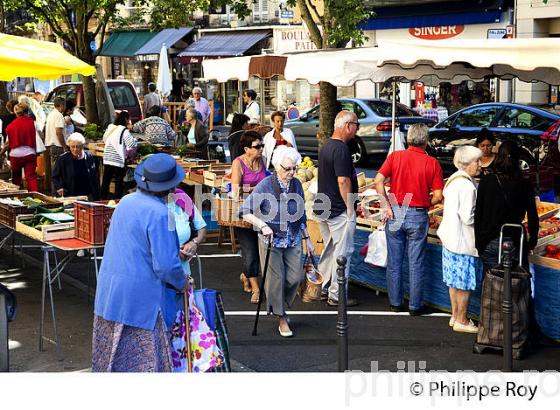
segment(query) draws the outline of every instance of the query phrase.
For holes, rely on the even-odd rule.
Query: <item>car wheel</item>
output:
[[[359,137],[355,137],[352,141],[350,147],[353,164],[362,166],[366,164],[368,158],[366,151],[365,145]]]
[[[520,162],[520,167],[522,172],[528,172],[530,168],[530,166],[535,165],[535,160],[532,155],[522,152],[520,155],[519,164]]]

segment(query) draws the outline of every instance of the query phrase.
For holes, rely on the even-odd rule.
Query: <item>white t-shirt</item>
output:
[[[48,114],[46,123],[45,132],[45,146],[53,146],[53,145],[61,147],[59,140],[56,133],[56,128],[61,128],[66,141],[65,128],[65,122],[63,114],[55,108]]]
[[[244,114],[245,115],[249,117],[249,119],[248,123],[251,124],[259,124],[260,122],[260,109],[259,105],[255,101],[251,101],[246,108]]]

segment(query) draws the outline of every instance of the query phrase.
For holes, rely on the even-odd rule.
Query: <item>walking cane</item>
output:
[[[185,326],[185,337],[187,356],[187,369],[190,374],[192,371],[192,356],[190,338],[190,333],[189,310],[189,303],[188,290],[183,291],[184,303],[184,308],[185,312],[184,316]]]
[[[260,285],[259,296],[259,301],[258,301],[256,314],[252,336],[257,336],[257,328],[261,305],[263,298],[264,292],[264,288],[268,267],[271,249],[272,242],[272,238],[270,236],[266,254],[262,281]]]

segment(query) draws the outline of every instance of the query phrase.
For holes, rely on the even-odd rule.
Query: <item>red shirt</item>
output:
[[[22,146],[28,146],[36,149],[36,132],[33,118],[24,114],[12,121],[6,129],[10,150]]]
[[[398,204],[401,206],[407,193],[412,193],[412,198],[409,206],[419,207],[423,207],[427,208],[431,206],[429,192],[443,189],[444,185],[441,166],[436,159],[427,155],[425,151],[416,147],[409,147],[407,150],[397,151],[389,155],[384,163],[378,172],[386,178],[391,178],[391,183],[390,192],[395,195]]]

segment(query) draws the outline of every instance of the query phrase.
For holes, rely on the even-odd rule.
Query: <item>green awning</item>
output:
[[[110,36],[104,43],[98,55],[112,57],[134,57],[136,52],[149,41],[158,34],[158,32],[142,31],[132,31],[128,32],[113,32]]]

